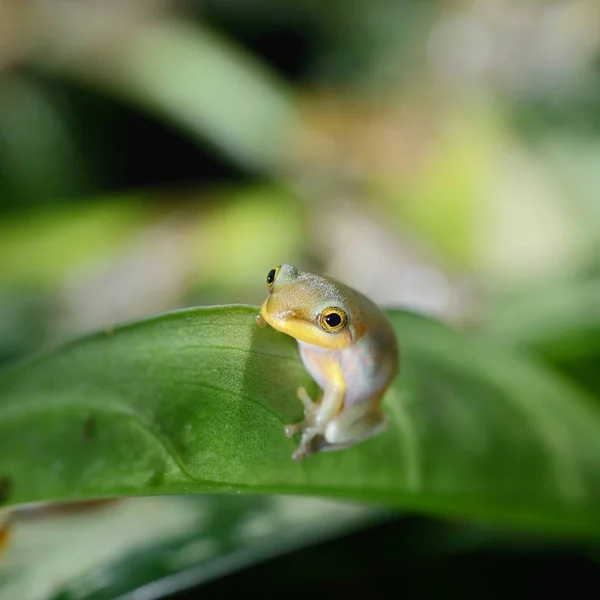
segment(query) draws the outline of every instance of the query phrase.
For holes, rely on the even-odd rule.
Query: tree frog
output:
[[[303,387],[299,387],[297,394],[304,407],[304,421],[285,426],[285,432],[288,437],[301,433],[301,441],[291,457],[298,461],[318,451],[337,450],[350,447],[383,431],[387,425],[387,417],[381,409],[383,395],[397,374],[399,366],[399,353],[396,337],[391,325],[382,311],[370,300],[359,292],[329,277],[300,271],[290,264],[282,264],[269,271],[266,279],[269,293],[256,318],[261,328],[267,324],[297,340],[301,358],[306,369],[322,390],[321,398],[314,403]]]

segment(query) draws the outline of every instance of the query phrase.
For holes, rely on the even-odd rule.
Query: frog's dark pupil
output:
[[[325,317],[325,322],[331,327],[336,327],[340,325],[342,321],[342,319],[340,315],[336,313],[332,313],[326,316]]]
[[[272,284],[274,280],[276,272],[275,269],[273,269],[268,273],[267,278],[267,284]]]

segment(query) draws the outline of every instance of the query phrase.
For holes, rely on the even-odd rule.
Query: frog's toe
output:
[[[297,462],[301,462],[304,458],[306,458],[311,455],[308,451],[302,448],[298,448],[292,455],[293,460]]]
[[[303,405],[304,413],[304,422],[307,427],[313,426],[316,420],[319,405],[310,398],[303,386],[298,389],[297,395]]]
[[[293,424],[289,424],[284,427],[284,429],[285,433],[288,438],[293,436],[302,431],[304,427],[304,423],[297,423]]]
[[[300,462],[304,459],[310,457],[313,453],[312,444],[308,443],[301,443],[292,455],[293,460]]]
[[[306,414],[313,412],[315,407],[313,400],[310,397],[304,387],[299,387],[297,391],[297,397],[299,398],[303,405],[305,413]]]

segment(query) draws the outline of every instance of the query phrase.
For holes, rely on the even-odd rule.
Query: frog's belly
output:
[[[346,389],[345,402],[346,407],[352,406],[379,396],[385,388],[389,377],[375,362],[368,353],[360,351],[356,346],[342,350],[329,350],[302,342],[298,342],[301,357],[306,369],[322,390],[326,389],[335,380],[340,369]]]
[[[298,344],[301,358],[306,369],[310,375],[316,382],[321,389],[325,389],[329,382],[333,381],[339,364],[334,352],[323,349],[317,346],[298,341]]]

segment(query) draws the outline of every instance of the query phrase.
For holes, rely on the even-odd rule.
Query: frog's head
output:
[[[266,279],[269,290],[269,294],[262,306],[260,315],[267,323],[277,330],[291,336],[300,341],[329,349],[340,349],[351,345],[357,336],[357,327],[356,310],[349,301],[348,288],[330,278],[315,274],[298,271],[293,265],[282,264],[269,271]]]

